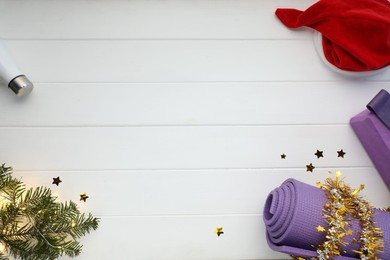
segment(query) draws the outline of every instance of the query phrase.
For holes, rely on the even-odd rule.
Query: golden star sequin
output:
[[[218,237],[223,234],[224,234],[223,229],[222,227],[216,227],[215,231],[215,235],[216,233]]]
[[[55,177],[57,178],[53,178],[53,180],[52,184],[54,184],[58,186],[62,181],[61,182],[60,177]]]
[[[319,224],[316,228],[318,232],[325,232],[326,231],[325,228],[320,225]]]
[[[315,168],[312,164],[311,162],[309,165],[306,165],[306,171],[309,172],[313,172],[313,171]]]
[[[323,151],[317,150],[315,154],[316,155],[318,159],[325,156],[323,156]]]
[[[89,197],[85,194],[87,193],[82,193],[84,194],[80,194],[80,201],[82,201],[86,202],[86,201]]]
[[[346,154],[343,150],[342,148],[340,151],[337,151],[338,155],[338,157],[344,158],[345,153]]]

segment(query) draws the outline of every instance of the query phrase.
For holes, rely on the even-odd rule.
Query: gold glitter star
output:
[[[224,234],[223,229],[222,227],[217,227],[215,230],[215,234],[219,235],[218,236],[218,237],[222,234]]]
[[[62,181],[61,182],[60,177],[55,177],[57,178],[53,178],[53,180],[52,184],[54,184],[58,186]]]
[[[326,231],[325,228],[320,225],[318,225],[317,228],[316,228],[318,232],[325,232]]]
[[[280,155],[281,157],[281,159],[286,159],[286,155],[284,153]]]
[[[340,151],[337,151],[338,155],[338,157],[340,157],[344,158],[345,153],[346,154],[343,150],[342,148]]]
[[[315,154],[316,155],[318,159],[325,156],[323,156],[323,151],[321,151],[317,150]]]
[[[80,201],[82,201],[86,202],[86,201],[89,197],[85,194],[87,193],[82,193],[84,194],[80,194]]]
[[[315,168],[312,164],[311,162],[309,165],[306,165],[306,171],[308,171],[313,172],[313,171]]]

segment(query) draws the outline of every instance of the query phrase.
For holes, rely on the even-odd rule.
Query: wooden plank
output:
[[[0,5],[0,27],[1,37],[8,39],[227,39],[285,39],[310,38],[310,30],[292,31],[284,27],[274,14],[277,7],[293,7],[301,9],[305,9],[316,1],[311,0],[295,1],[246,0],[234,1],[229,0],[217,1],[182,1],[178,0],[158,1],[125,1],[121,0],[101,1],[50,1],[46,0],[24,1],[11,1],[1,0]]]
[[[252,170],[242,169],[234,170],[230,169],[222,170],[183,170],[169,171],[165,170],[103,171],[15,171],[14,176],[20,178],[29,187],[46,186],[50,188],[60,201],[74,200],[83,211],[89,211],[101,216],[133,216],[182,215],[261,214],[267,197],[270,192],[288,178],[294,178],[313,186],[319,181],[324,182],[327,177],[334,176],[336,171],[341,171],[346,183],[353,187],[358,188],[361,184],[365,184],[365,190],[361,192],[373,206],[380,208],[386,208],[390,200],[390,193],[378,173],[372,167],[362,168],[327,168],[315,169],[315,173],[309,173],[302,169],[277,168]],[[59,177],[63,181],[57,186],[52,184],[53,178]],[[80,201],[80,195],[85,192],[89,197],[86,202]],[[333,171],[333,175],[329,175],[329,171]]]
[[[192,216],[170,217],[148,217],[102,218],[100,228],[82,239],[83,253],[77,258],[82,260],[131,259],[159,259],[163,260],[210,259],[288,259],[288,256],[270,250],[265,240],[265,231],[261,216],[247,216]],[[214,232],[215,228],[222,226],[225,233],[219,237]]]
[[[383,88],[390,92],[390,87],[385,86],[382,82],[353,82],[339,81],[341,82],[255,83],[182,83],[120,83],[116,84],[108,83],[40,83],[36,84],[34,92],[26,99],[14,98],[10,90],[4,88],[0,88],[0,110],[5,112],[0,114],[0,126],[119,126],[194,125],[254,125],[319,124],[348,124],[351,117],[364,110],[367,103]]]
[[[306,169],[305,165],[311,162],[320,167],[367,166],[373,166],[349,125],[321,125],[319,126],[285,126],[277,127],[273,126],[257,127],[235,126],[213,127],[132,127],[61,127],[57,128],[35,127],[10,127],[0,128],[0,141],[3,147],[8,147],[0,151],[0,157],[5,162],[16,167],[21,170],[86,170],[97,169],[101,170],[122,169],[163,169],[246,168],[297,167],[301,169]],[[318,161],[314,155],[316,149],[324,150],[325,156],[324,160]],[[343,149],[347,153],[344,159],[337,156],[337,151]],[[280,157],[281,153],[286,153],[289,159],[281,161]]]
[[[0,96],[0,156],[4,162],[15,167],[15,176],[22,177],[28,186],[47,185],[62,200],[75,200],[83,212],[90,212],[102,218],[99,229],[83,238],[84,252],[78,259],[181,259],[277,259],[289,257],[271,252],[267,245],[261,212],[268,193],[286,179],[292,177],[311,184],[326,178],[329,171],[341,170],[348,183],[355,187],[362,183],[366,185],[364,193],[372,204],[378,207],[386,207],[390,197],[389,192],[348,124],[349,118],[361,111],[369,100],[382,88],[389,90],[390,70],[373,77],[357,80],[339,75],[328,69],[321,61],[313,47],[312,30],[289,30],[280,23],[273,13],[277,7],[307,8],[315,0],[244,0],[192,1],[172,0],[52,1],[48,0],[18,1],[0,0],[0,34],[23,72],[29,76],[37,88],[27,99],[17,99],[2,85]],[[218,238],[214,233],[214,229],[221,225],[226,233]],[[64,181],[57,187],[52,184],[52,178],[59,176]],[[79,194],[85,192],[90,196],[86,203],[79,201]],[[324,150],[324,158],[318,159],[313,155],[317,149]],[[305,171],[310,162],[316,167],[312,174]],[[336,151],[342,149],[346,152],[345,158],[338,158]],[[279,157],[282,153],[288,154],[284,161]]]
[[[232,82],[275,81],[279,82],[292,81],[330,81],[345,79],[345,75],[340,75],[324,65],[317,54],[311,40],[282,41],[278,40],[256,41],[239,41],[235,40],[217,41],[213,40],[205,41],[178,41],[173,40],[151,41],[106,40],[96,41],[78,40],[61,41],[27,40],[17,41],[5,41],[17,63],[25,74],[29,76],[33,82],[44,83],[60,83],[85,82],[96,83],[151,82],[203,82],[207,81]],[[379,74],[366,79],[368,80],[390,80],[390,69]]]

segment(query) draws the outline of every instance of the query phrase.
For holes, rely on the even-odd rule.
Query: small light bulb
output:
[[[5,247],[4,243],[0,242],[0,253],[3,253],[5,251]]]

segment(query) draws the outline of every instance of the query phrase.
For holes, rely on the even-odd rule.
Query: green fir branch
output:
[[[3,164],[0,168],[0,196],[6,203],[0,207],[0,242],[5,246],[5,250],[10,256],[24,260],[35,260],[55,259],[63,255],[74,257],[81,253],[82,245],[75,239],[77,239],[98,228],[99,219],[92,216],[90,213],[87,215],[80,213],[76,203],[71,201],[63,203],[56,202],[56,197],[52,195],[51,190],[45,187],[31,188],[26,190],[25,185],[19,180],[12,177],[12,167],[7,167]],[[4,252],[0,252],[0,260],[4,259],[8,259]]]

